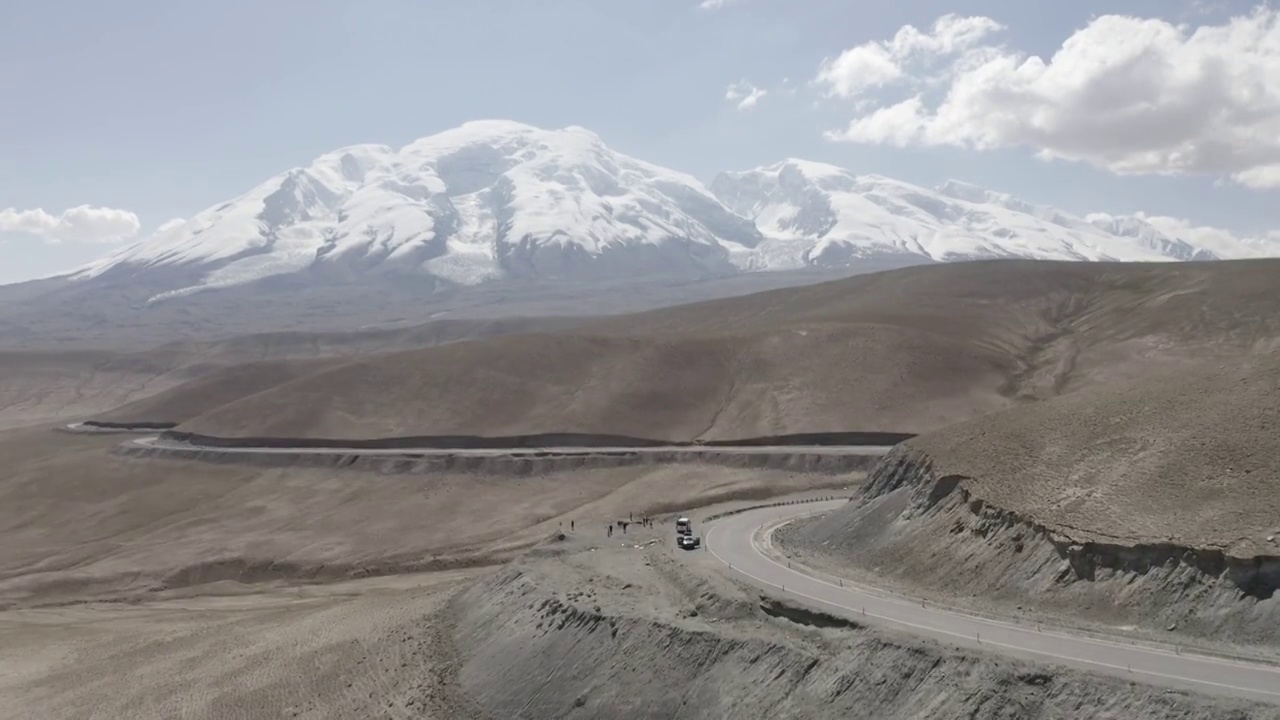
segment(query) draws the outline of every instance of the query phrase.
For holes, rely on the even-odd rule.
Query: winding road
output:
[[[1027,626],[963,614],[833,578],[826,580],[794,568],[768,554],[773,530],[793,519],[842,507],[843,501],[755,509],[714,521],[705,537],[708,551],[737,574],[770,593],[797,600],[832,614],[905,629],[915,634],[953,644],[982,648],[1033,661],[1048,661],[1144,682],[1262,702],[1280,703],[1280,667],[1216,657],[1189,654],[1171,646],[1137,645],[1073,634],[1065,630]]]
[[[793,519],[842,507],[842,501],[754,509],[714,521],[705,537],[708,552],[734,572],[765,590],[850,619],[900,628],[917,635],[955,645],[985,649],[1036,662],[1052,662],[1142,682],[1280,705],[1280,667],[1233,659],[1192,654],[1171,646],[1127,643],[1078,634],[1062,629],[1024,625],[965,614],[950,608],[940,608],[847,581],[821,577],[777,559],[769,552],[773,530]],[[434,455],[478,457],[629,453],[750,454],[793,453],[882,456],[892,448],[859,446],[712,447],[705,446],[496,448],[468,449],[412,448],[379,449],[279,447],[217,447],[190,445],[151,435],[126,441],[140,447],[234,454],[253,453],[289,454]],[[70,425],[68,430],[94,431]]]

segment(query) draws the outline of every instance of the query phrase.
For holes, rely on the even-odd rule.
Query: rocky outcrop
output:
[[[1213,639],[1273,647],[1280,642],[1280,556],[1237,556],[1222,548],[1108,539],[1081,529],[1051,525],[990,503],[973,491],[971,478],[940,471],[932,457],[905,445],[885,457],[847,508],[784,533],[781,541],[800,551],[815,551],[831,560],[873,570],[879,575],[927,593],[983,598],[1011,612],[1028,608],[1111,624],[1132,625],[1160,632],[1176,631]]]
[[[1235,718],[1280,718],[1280,710],[1207,699],[1114,679],[952,650],[882,634],[792,607],[767,602],[745,621],[705,621],[700,617],[663,618],[619,607],[602,596],[573,592],[561,573],[554,580],[531,561],[510,566],[455,598],[451,610],[462,692],[494,717],[547,718],[734,718],[738,720],[803,718],[934,719],[965,717],[1020,719],[1079,717],[1121,717],[1133,720]]]

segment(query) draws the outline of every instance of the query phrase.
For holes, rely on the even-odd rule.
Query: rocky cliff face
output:
[[[1238,556],[1220,548],[1158,543],[1126,543],[1069,527],[1049,525],[987,501],[977,492],[972,478],[946,472],[946,467],[908,443],[887,456],[873,471],[860,497],[838,512],[794,529],[783,538],[792,548],[819,553],[830,562],[875,569],[877,575],[919,591],[957,598],[983,598],[984,608],[1017,615],[1040,611],[1075,621],[1131,626],[1158,634],[1182,634],[1255,647],[1271,653],[1280,642],[1280,557],[1266,554]]]
[[[571,554],[549,551],[506,569],[455,598],[452,607],[461,691],[494,717],[572,718],[843,718],[894,719],[1120,717],[1142,720],[1161,718],[1279,718],[1280,711],[1194,697],[1121,680],[1010,661],[990,655],[949,650],[828,618],[798,607],[744,595],[740,589],[692,579],[689,568],[667,567],[659,557],[632,550],[630,561],[610,558],[611,568],[630,562],[646,574],[628,575],[626,583]],[[663,614],[660,599],[670,594],[687,598],[685,610]]]

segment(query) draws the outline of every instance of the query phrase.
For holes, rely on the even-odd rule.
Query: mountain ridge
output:
[[[1207,260],[1280,255],[1280,241],[1193,241],[1143,216],[1075,215],[952,179],[932,190],[878,175],[860,175],[834,165],[794,158],[752,170],[720,173],[708,187],[694,177],[612,151],[597,134],[579,126],[548,131],[512,121],[479,120],[414,141],[397,150],[387,145],[352,145],[322,155],[306,167],[293,168],[134,245],[63,276],[75,282],[141,278],[160,288],[147,303],[289,275],[344,281],[387,274],[448,286],[473,286],[497,280],[563,281],[646,278],[686,281],[751,272],[846,268],[867,261],[936,262],[1001,258],[1106,261]]]

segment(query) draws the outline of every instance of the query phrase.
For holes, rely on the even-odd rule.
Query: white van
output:
[[[691,535],[692,533],[691,521],[688,518],[682,517],[677,519],[676,524],[676,531],[678,535]]]

